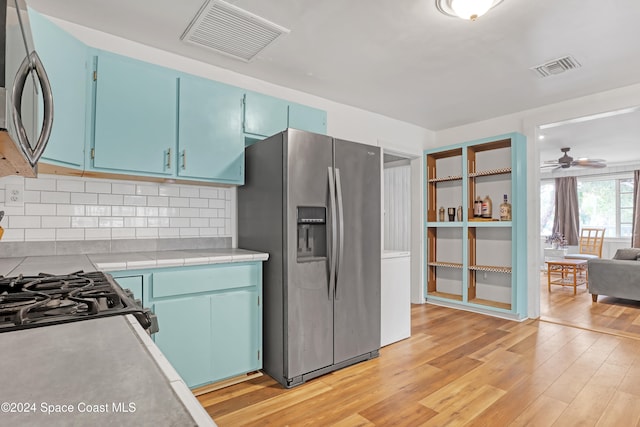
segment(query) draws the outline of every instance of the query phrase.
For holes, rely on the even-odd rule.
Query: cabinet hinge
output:
[[[95,148],[91,148],[90,154],[91,158],[91,159],[95,159]]]
[[[97,71],[93,71],[93,81],[97,81]]]

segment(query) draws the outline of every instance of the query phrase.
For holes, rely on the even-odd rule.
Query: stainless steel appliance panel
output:
[[[285,381],[284,369],[284,298],[286,278],[284,269],[286,256],[284,225],[284,171],[283,134],[281,133],[245,148],[245,185],[238,187],[238,246],[269,253],[269,260],[263,264],[263,367],[266,372],[281,383]]]
[[[293,378],[333,364],[333,291],[329,284],[330,249],[332,241],[331,231],[333,226],[330,213],[331,205],[329,186],[329,172],[332,165],[332,139],[325,136],[290,129],[285,132],[286,155],[286,237],[287,255],[286,262],[287,282],[285,286],[285,302],[286,348],[287,356],[285,373],[288,378]],[[299,236],[297,216],[299,207],[309,207],[324,208],[326,212],[327,251],[325,257],[299,258],[296,250]]]
[[[380,348],[381,239],[381,157],[379,148],[372,146],[336,139],[334,143],[337,196],[338,202],[339,242],[334,321],[335,364]]]

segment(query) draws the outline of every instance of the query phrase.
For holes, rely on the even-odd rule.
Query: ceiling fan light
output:
[[[493,0],[451,0],[451,7],[458,16],[463,19],[474,20],[488,12],[494,3]]]

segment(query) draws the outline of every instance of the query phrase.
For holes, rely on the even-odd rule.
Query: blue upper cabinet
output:
[[[256,93],[251,92],[245,94],[244,103],[244,133],[249,134],[267,137],[282,131],[288,127],[288,102],[280,99]]]
[[[51,85],[54,104],[54,117],[52,131],[47,147],[41,161],[82,170],[84,162],[86,104],[88,91],[88,47],[33,10],[29,11],[35,48],[43,63]]]
[[[153,176],[175,176],[177,125],[177,73],[171,70],[133,59],[101,51],[95,59],[96,72],[94,90],[94,115],[93,140],[91,156],[93,169]]]
[[[300,104],[290,103],[288,113],[288,127],[307,131],[322,134],[326,134],[327,120],[327,112]]]
[[[179,146],[177,172],[178,176],[190,179],[201,179],[233,184],[244,184],[244,141],[242,131],[242,103],[243,91],[238,88],[191,76],[183,76],[179,82],[179,123],[178,142]]]

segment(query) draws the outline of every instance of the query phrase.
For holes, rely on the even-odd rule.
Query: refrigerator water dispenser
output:
[[[318,259],[326,258],[327,254],[326,249],[326,207],[307,207],[297,206],[297,262],[314,261]]]

